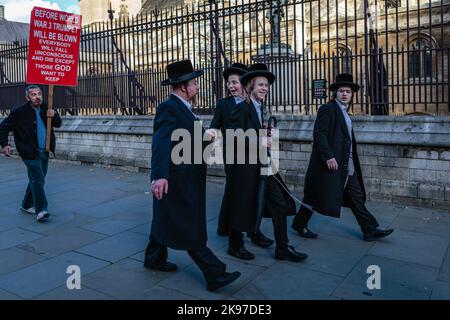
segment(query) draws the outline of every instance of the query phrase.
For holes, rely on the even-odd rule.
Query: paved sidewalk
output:
[[[302,239],[289,229],[289,241],[297,250],[308,253],[309,258],[301,263],[279,262],[274,259],[274,249],[260,249],[247,241],[246,247],[256,255],[256,260],[246,263],[226,254],[227,239],[216,235],[217,218],[223,190],[223,182],[209,182],[207,189],[208,246],[227,264],[229,270],[242,271],[242,276],[232,284],[214,293],[207,292],[202,275],[185,252],[169,250],[169,259],[179,265],[179,271],[172,273],[153,272],[143,267],[143,257],[148,237],[152,203],[147,174],[55,163],[50,163],[46,188],[51,216],[49,222],[37,223],[33,215],[21,213],[18,208],[24,193],[27,181],[25,167],[19,159],[0,159],[0,299],[277,299],[450,299],[450,212],[371,202],[367,205],[377,218],[382,228],[391,227],[396,229],[390,237],[378,242],[363,242],[355,218],[345,209],[340,220],[314,215],[310,228],[320,234],[318,239]],[[81,290],[68,290],[66,286],[67,275],[66,268],[70,265],[78,265],[81,269]],[[372,265],[380,266],[381,273],[381,289],[367,289],[367,268]],[[265,218],[262,229],[264,233],[273,237],[271,222]]]

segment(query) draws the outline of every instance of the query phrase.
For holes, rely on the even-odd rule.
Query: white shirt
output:
[[[174,93],[171,94],[173,95],[180,99],[183,103],[189,110],[194,116],[197,120],[198,118],[198,116],[192,111],[192,107],[190,103],[176,94]]]
[[[236,105],[244,101],[244,99],[238,96],[236,96],[234,97],[235,103]]]
[[[335,100],[341,109],[342,112],[346,123],[347,128],[349,133],[350,139],[352,142],[352,124],[350,116],[348,115],[347,108],[343,103],[336,99],[337,100]],[[355,168],[352,156],[352,143],[351,141],[350,150],[349,156],[348,171],[348,175],[352,176],[354,173]]]
[[[260,120],[260,125],[263,126],[262,118],[261,103],[257,101],[252,98],[251,100],[252,100],[254,106],[258,116],[259,122]]]

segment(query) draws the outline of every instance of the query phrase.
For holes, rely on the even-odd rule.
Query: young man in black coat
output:
[[[11,148],[8,143],[8,134],[12,131],[14,135],[15,146],[26,167],[29,181],[23,201],[20,210],[29,214],[37,214],[36,220],[40,222],[47,220],[49,216],[47,199],[45,194],[44,187],[48,166],[49,155],[46,151],[46,139],[47,117],[52,118],[51,122],[50,149],[54,154],[56,141],[53,127],[58,128],[61,126],[61,119],[56,111],[47,109],[47,104],[43,103],[43,99],[42,92],[39,86],[31,85],[25,89],[26,95],[27,103],[21,107],[12,110],[7,118],[3,120],[0,126],[0,142],[3,154],[7,157],[10,157]]]
[[[226,129],[231,128],[230,123],[231,115],[236,105],[245,100],[246,96],[245,90],[240,81],[240,77],[246,73],[249,69],[244,64],[238,63],[233,63],[232,65],[224,70],[223,75],[225,79],[230,96],[222,99],[218,100],[214,115],[210,125],[210,129],[221,130],[223,144],[222,145],[224,163],[226,178],[228,181],[229,167],[226,162]],[[227,227],[227,219],[230,210],[233,210],[229,203],[230,187],[226,181],[224,195],[222,201],[218,222],[217,234],[224,236],[226,236],[230,233]],[[259,229],[257,231],[248,233],[248,235],[254,244],[263,247],[268,247],[272,245],[274,241],[264,236]]]
[[[262,106],[270,86],[275,80],[274,74],[270,72],[265,64],[256,64],[249,67],[249,71],[241,77],[241,82],[246,88],[248,95],[247,99],[235,107],[231,119],[231,127],[236,130],[241,129],[244,137],[248,133],[255,132],[257,137],[249,135],[245,147],[242,152],[236,151],[238,159],[242,155],[243,163],[238,162],[230,166],[229,181],[230,192],[229,201],[232,208],[228,217],[229,235],[228,250],[229,254],[243,260],[250,260],[256,257],[244,247],[242,232],[254,232],[259,230],[261,220],[259,215],[272,218],[276,245],[275,252],[275,258],[279,260],[288,260],[294,262],[298,262],[308,258],[306,254],[295,251],[293,247],[288,245],[287,228],[287,215],[295,214],[295,203],[287,192],[287,188],[278,174],[268,175],[264,168],[264,155],[259,155],[261,146],[270,148],[270,142],[264,142],[266,137],[259,135],[259,130],[264,129],[264,118]],[[256,163],[250,160],[254,153],[258,154]],[[252,141],[258,141],[256,149]],[[260,189],[263,183],[264,188]],[[239,146],[234,150],[239,150]]]
[[[324,105],[319,108],[314,126],[313,139],[313,148],[305,180],[304,191],[304,203],[312,207],[315,212],[334,217],[340,217],[341,206],[350,207],[363,233],[363,240],[371,241],[388,236],[394,229],[384,230],[378,229],[378,223],[374,216],[368,211],[365,205],[366,197],[357,150],[357,146],[348,109],[354,95],[359,89],[359,85],[353,82],[353,77],[349,74],[341,74],[336,77],[336,81],[329,88],[333,91],[332,99],[329,104]],[[312,215],[312,211],[302,205],[294,220],[292,226],[302,237],[314,238],[318,235],[308,229],[308,222]]]
[[[186,250],[202,272],[206,280],[208,290],[213,291],[231,283],[240,276],[240,272],[226,273],[226,265],[217,258],[206,245],[207,239],[205,198],[206,188],[206,165],[203,159],[203,141],[194,141],[195,133],[195,125],[200,126],[202,132],[201,123],[193,112],[191,103],[195,101],[198,91],[198,84],[196,78],[204,73],[200,70],[194,70],[190,60],[184,60],[167,65],[168,79],[160,84],[165,85],[171,85],[173,89],[169,98],[160,104],[157,109],[154,121],[154,131],[152,143],[151,176],[151,189],[153,196],[153,217],[148,245],[145,254],[144,266],[155,270],[166,271],[176,271],[178,266],[167,261],[167,247],[179,250]],[[173,158],[172,151],[179,141],[172,141],[172,135],[176,132],[189,134],[191,150],[183,150],[183,154],[190,153],[189,159],[180,163]],[[200,153],[200,162],[196,164],[194,152],[199,149]],[[197,143],[201,144],[198,149]]]

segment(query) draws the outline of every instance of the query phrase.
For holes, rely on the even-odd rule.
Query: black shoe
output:
[[[264,236],[261,231],[259,231],[255,233],[250,233],[246,234],[251,238],[252,243],[253,243],[256,245],[264,248],[269,247],[274,244],[274,240],[272,240]]]
[[[214,291],[231,283],[240,277],[241,273],[236,271],[231,273],[225,272],[223,274],[212,281],[207,282],[207,290],[210,291]]]
[[[173,263],[169,262],[166,261],[166,262],[158,264],[153,264],[147,261],[144,261],[144,266],[151,269],[166,272],[173,272],[177,270],[177,265]]]
[[[247,250],[246,249],[244,246],[240,246],[242,247],[236,248],[228,247],[228,254],[243,260],[251,260],[255,258],[254,254],[253,254]]]
[[[296,231],[297,231],[300,236],[306,238],[317,238],[318,236],[319,235],[311,231],[306,227],[300,227],[293,224],[292,223],[291,228]]]
[[[295,251],[294,247],[290,246],[287,247],[283,249],[278,249],[278,247],[275,251],[275,258],[278,260],[286,260],[294,262],[299,262],[307,258],[307,254]]]
[[[382,230],[377,228],[372,231],[365,233],[364,232],[363,239],[366,241],[372,241],[377,240],[381,238],[385,237],[391,234],[394,230],[395,229],[392,229]]]
[[[229,234],[228,230],[222,228],[218,228],[217,230],[217,234],[220,236],[228,236]]]

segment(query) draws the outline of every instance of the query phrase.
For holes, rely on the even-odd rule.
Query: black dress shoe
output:
[[[381,238],[385,237],[391,234],[394,230],[395,229],[392,229],[382,230],[377,228],[372,231],[365,233],[364,232],[363,239],[366,241],[372,241],[377,240]]]
[[[258,246],[265,248],[269,247],[274,244],[274,240],[272,240],[264,236],[261,231],[256,232],[258,233],[250,233],[246,234],[251,238],[252,243],[253,243]]]
[[[240,277],[241,273],[236,271],[231,273],[225,272],[223,274],[212,281],[207,282],[207,290],[210,291],[214,291],[231,283]]]
[[[255,258],[254,254],[253,254],[247,250],[246,249],[244,246],[240,246],[242,247],[236,248],[228,247],[228,254],[243,260],[251,260]]]
[[[294,247],[290,246],[287,247],[283,249],[278,249],[278,247],[275,251],[275,258],[278,260],[286,260],[294,262],[299,262],[307,258],[307,254],[295,251]]]
[[[144,261],[144,266],[151,269],[166,272],[173,272],[177,270],[177,265],[173,263],[169,262],[166,261],[166,262],[158,264],[151,263],[147,261]]]
[[[306,238],[317,238],[318,236],[319,235],[311,231],[306,227],[300,227],[293,224],[291,226],[293,230],[297,231],[300,236]]]

